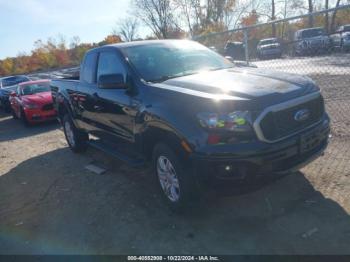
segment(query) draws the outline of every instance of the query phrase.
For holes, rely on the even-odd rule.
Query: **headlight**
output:
[[[248,132],[252,131],[251,120],[251,116],[250,112],[246,111],[235,111],[235,112],[223,114],[215,113],[199,113],[197,116],[199,120],[200,125],[204,128],[211,130],[223,130],[235,132]]]

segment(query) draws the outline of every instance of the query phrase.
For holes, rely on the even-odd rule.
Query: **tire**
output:
[[[199,195],[199,191],[193,175],[190,170],[180,159],[168,145],[161,143],[154,146],[152,164],[156,178],[158,182],[160,193],[163,199],[173,211],[179,212],[192,205]],[[169,179],[172,184],[171,186],[169,183]]]
[[[27,118],[25,113],[22,107],[20,110],[20,119],[25,126],[28,127],[31,125]]]
[[[77,129],[74,124],[71,118],[67,113],[63,118],[63,119],[62,123],[65,136],[68,144],[70,148],[73,152],[78,153],[86,151],[87,148],[88,134]]]

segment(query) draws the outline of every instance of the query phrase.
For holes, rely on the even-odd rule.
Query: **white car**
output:
[[[266,39],[261,39],[258,44],[257,47],[257,53],[259,58],[262,59],[268,58],[270,57],[277,58],[281,57],[282,53],[282,48],[280,43],[277,38],[268,38]]]

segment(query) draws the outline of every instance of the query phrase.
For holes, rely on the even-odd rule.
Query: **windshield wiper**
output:
[[[177,75],[175,76],[163,76],[159,78],[152,80],[147,81],[149,82],[158,83],[163,82],[170,79],[181,77],[183,75]]]
[[[200,73],[201,71],[201,70],[199,71],[191,71],[191,73],[176,75],[163,76],[159,78],[152,80],[148,80],[148,82],[157,83],[163,82],[168,80],[180,77],[187,76]],[[215,68],[207,69],[207,71],[214,71],[227,69],[235,67],[233,66],[228,66],[230,67],[225,67]]]
[[[214,71],[223,70],[235,67],[233,66],[229,66],[227,67],[222,67],[209,69],[209,71]]]
[[[199,72],[190,72],[192,73],[183,74],[173,75],[163,76],[157,79],[153,80],[149,80],[148,82],[158,83],[163,82],[167,80],[181,77],[186,76],[192,75],[197,73]]]

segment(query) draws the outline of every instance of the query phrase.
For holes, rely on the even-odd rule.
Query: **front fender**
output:
[[[172,109],[168,107],[152,107],[152,109],[146,112],[142,112],[141,115],[140,127],[138,131],[140,134],[144,134],[151,130],[160,130],[164,133],[171,134],[171,136],[177,139],[179,143],[185,142],[191,149],[193,151],[205,141],[206,141],[206,135],[204,131],[200,127],[197,123],[197,119],[192,115],[179,110]]]

